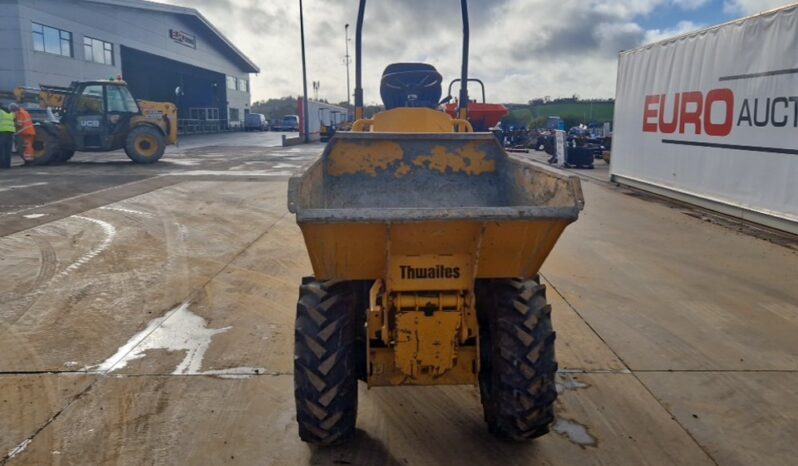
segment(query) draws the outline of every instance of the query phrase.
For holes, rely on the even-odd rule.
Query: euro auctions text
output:
[[[738,97],[731,88],[718,88],[707,92],[695,91],[676,93],[672,95],[664,94],[646,96],[644,101],[643,122],[643,131],[651,133],[674,134],[688,134],[716,136],[722,137],[731,134],[735,127],[751,127],[798,128],[798,95],[790,96],[760,97]]]

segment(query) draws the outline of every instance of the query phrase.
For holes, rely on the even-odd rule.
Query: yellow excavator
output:
[[[469,384],[479,386],[485,421],[493,435],[523,441],[546,434],[554,418],[556,364],[551,310],[537,272],[567,226],[576,220],[584,204],[579,178],[520,157],[508,155],[491,132],[475,132],[469,117],[468,74],[469,21],[467,0],[460,0],[464,28],[463,57],[457,113],[451,116],[441,109],[442,77],[432,65],[421,63],[393,63],[384,70],[379,92],[387,110],[364,118],[361,41],[366,0],[360,0],[356,33],[355,118],[350,131],[336,131],[319,159],[289,181],[288,206],[302,231],[314,274],[301,280],[296,311],[294,362],[294,389],[299,437],[309,443],[327,445],[350,439],[355,432],[359,379],[372,387]]]
[[[143,164],[155,163],[163,156],[166,146],[177,143],[177,109],[175,104],[135,100],[122,79],[73,82],[69,87],[49,86],[43,85],[36,89],[19,87],[12,92],[18,103],[38,101],[40,108],[47,110],[47,118],[36,122],[36,138],[34,144],[34,158],[27,164],[40,165],[66,162],[77,152],[105,152],[123,149],[133,162]]]

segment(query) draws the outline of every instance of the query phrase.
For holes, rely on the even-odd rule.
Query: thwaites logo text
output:
[[[439,264],[431,267],[416,267],[404,265],[400,265],[400,269],[401,279],[407,280],[430,279],[459,279],[461,275],[461,267],[450,267]]]
[[[712,89],[706,93],[699,91],[682,92],[671,95],[663,94],[645,96],[642,132],[668,134],[703,135],[722,137],[730,135],[735,128],[761,128],[765,127],[780,128],[798,128],[798,96],[756,97],[738,98],[731,88]]]

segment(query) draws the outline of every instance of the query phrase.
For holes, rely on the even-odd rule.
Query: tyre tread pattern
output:
[[[488,340],[487,357],[488,367],[484,367],[481,376],[482,400],[486,421],[492,434],[514,440],[528,440],[547,434],[554,419],[553,405],[557,397],[555,378],[557,367],[554,348],[556,335],[551,324],[551,307],[546,300],[546,288],[536,279],[513,279],[491,280],[487,287],[487,304],[490,308],[483,311],[489,328],[484,334]]]
[[[294,369],[295,396],[300,439],[308,443],[324,445],[336,444],[346,440],[354,434],[357,409],[357,383],[355,357],[355,337],[354,294],[347,282],[321,282],[306,277],[300,287],[296,319]]]

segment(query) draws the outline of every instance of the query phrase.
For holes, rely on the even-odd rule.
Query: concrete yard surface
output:
[[[568,228],[541,271],[553,311],[559,365],[556,419],[550,434],[529,443],[513,443],[492,438],[484,425],[478,390],[470,386],[359,389],[358,435],[348,444],[326,448],[310,447],[298,439],[293,400],[293,322],[300,279],[312,273],[301,234],[286,206],[287,177],[319,154],[323,146],[276,147],[270,134],[256,134],[242,141],[233,135],[200,138],[171,151],[158,165],[143,167],[124,162],[124,157],[77,155],[73,164],[0,171],[0,465],[80,464],[403,465],[672,465],[786,465],[798,459],[798,241],[748,235],[722,222],[707,221],[688,209],[602,182],[600,166],[582,179],[587,204],[578,222]]]

